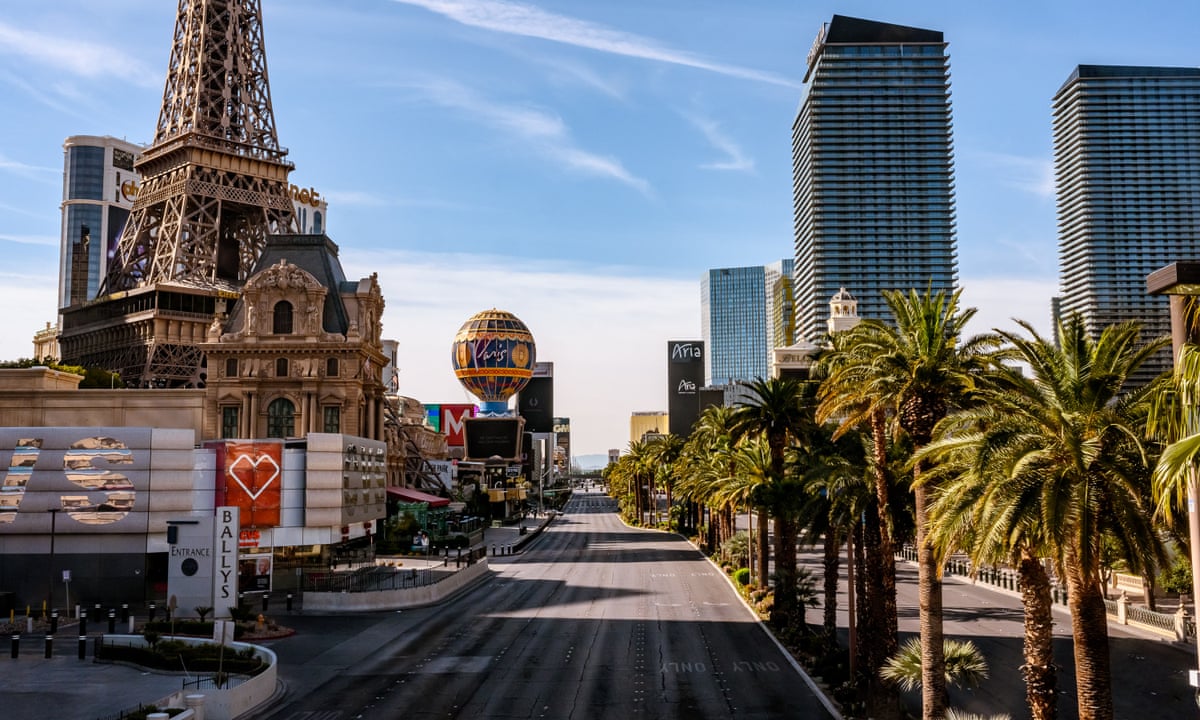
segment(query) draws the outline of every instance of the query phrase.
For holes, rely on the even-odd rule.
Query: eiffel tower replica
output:
[[[210,325],[228,313],[271,235],[296,231],[287,177],[294,167],[278,142],[270,96],[263,38],[261,0],[180,0],[160,114],[153,143],[136,165],[144,180],[96,300],[62,308],[63,322],[60,343],[63,362],[117,372],[128,387],[204,387],[205,359],[200,347]]]

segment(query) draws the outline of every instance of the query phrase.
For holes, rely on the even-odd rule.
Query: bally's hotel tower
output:
[[[954,290],[957,283],[952,128],[946,43],[941,32],[835,15],[820,31],[808,56],[804,92],[792,129],[795,256],[795,320],[798,339],[817,342],[824,334],[829,314],[829,300],[844,287],[856,297],[861,317],[891,320],[882,290]]]

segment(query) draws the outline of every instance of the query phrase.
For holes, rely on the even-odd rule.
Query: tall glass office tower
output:
[[[64,182],[58,299],[60,308],[94,299],[107,268],[107,263],[128,217],[142,179],[132,166],[143,150],[140,146],[111,136],[69,136],[64,142]]]
[[[706,385],[721,386],[768,377],[768,366],[778,324],[791,315],[790,308],[780,306],[780,298],[772,296],[772,288],[778,288],[778,280],[792,275],[792,260],[786,259],[766,266],[712,269],[701,280],[702,337],[708,349],[705,371]]]
[[[1200,69],[1079,65],[1052,99],[1059,237],[1061,317],[1078,313],[1093,336],[1110,324],[1133,319],[1142,323],[1145,340],[1170,333],[1168,298],[1146,294],[1146,275],[1172,262],[1200,258]],[[1155,357],[1138,380],[1143,381],[1172,366],[1169,349]]]
[[[881,290],[953,290],[956,284],[955,215],[948,58],[943,33],[835,15],[820,31],[808,56],[805,91],[793,127],[795,267],[795,304],[797,339],[817,342],[825,334],[830,299],[843,287],[855,295],[862,318],[891,319]]]

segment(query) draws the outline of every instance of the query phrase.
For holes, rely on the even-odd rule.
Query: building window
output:
[[[238,374],[238,360],[235,358],[227,358],[225,365],[225,373],[226,377],[236,377]]]
[[[332,357],[326,359],[326,377],[337,377],[339,374],[339,364],[337,358]]]
[[[239,434],[239,408],[235,406],[221,407],[222,418],[221,438],[236,438]]]
[[[295,435],[295,408],[292,402],[283,398],[279,398],[272,401],[267,407],[267,437],[278,438],[286,438]]]
[[[273,333],[278,335],[289,334],[293,333],[293,309],[291,303],[286,301],[280,301],[275,305],[273,315]]]
[[[323,431],[327,433],[340,433],[340,408],[335,406],[323,407],[324,419]]]
[[[287,377],[289,373],[289,364],[287,358],[278,358],[275,362],[275,375],[278,377]]]

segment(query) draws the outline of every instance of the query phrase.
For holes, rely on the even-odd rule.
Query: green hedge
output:
[[[168,621],[162,620],[147,622],[143,627],[143,631],[155,632],[161,635],[180,635],[207,638],[213,638],[214,626],[213,621],[185,620]],[[246,632],[245,628],[240,625],[235,625],[234,634],[234,640],[240,639]]]
[[[158,641],[154,646],[137,646],[102,643],[98,656],[101,660],[128,662],[149,668],[167,670],[186,670],[190,672],[214,672],[221,671],[233,674],[255,675],[264,670],[266,665],[254,652],[252,647],[241,651],[226,647],[222,656],[222,647],[214,643],[197,645],[176,641]]]

